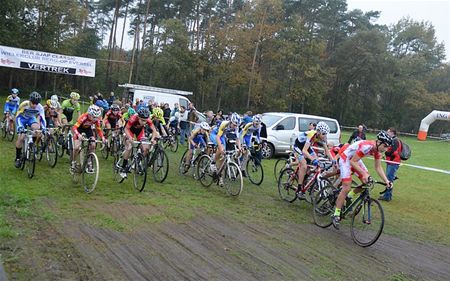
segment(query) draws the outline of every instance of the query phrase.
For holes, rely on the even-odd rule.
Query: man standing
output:
[[[114,102],[115,101],[115,97],[114,92],[110,92],[110,96],[107,101],[108,104],[111,108],[111,106]]]
[[[388,149],[385,153],[386,159],[387,160],[386,173],[387,178],[390,182],[394,182],[396,178],[396,174],[399,168],[401,160],[400,155],[402,148],[401,142],[397,137],[396,133],[396,129],[391,127],[386,131],[393,139],[393,146]],[[392,200],[392,188],[388,188],[384,194],[379,197],[379,200],[390,201]]]
[[[193,103],[192,102],[190,103],[189,104],[188,118],[189,124],[189,130],[188,135],[189,137],[195,125],[198,121],[198,118],[196,110]]]
[[[366,137],[364,127],[362,124],[360,124],[357,129],[358,130],[355,130],[348,141],[348,142],[350,145],[353,141],[366,140]]]
[[[188,112],[187,112],[185,107],[181,105],[180,110],[175,116],[177,117],[178,114],[178,128],[180,131],[180,144],[183,145],[184,145],[186,136],[188,136],[189,131]]]

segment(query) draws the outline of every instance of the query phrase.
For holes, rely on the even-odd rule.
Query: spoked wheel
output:
[[[323,228],[329,227],[332,223],[331,217],[334,212],[334,209],[337,192],[336,188],[330,184],[326,184],[321,190],[316,189],[312,191],[313,203],[313,218],[316,225]]]
[[[264,178],[264,173],[263,168],[260,162],[256,157],[252,156],[250,156],[247,162],[246,169],[247,175],[251,183],[255,184],[256,185],[260,185],[262,182]]]
[[[6,138],[6,137],[8,133],[8,124],[7,119],[6,119],[2,121],[1,126],[2,128],[1,129],[2,137],[5,138]]]
[[[290,203],[294,202],[297,198],[296,191],[298,184],[298,180],[294,170],[291,168],[287,168],[282,171],[278,179],[278,189],[279,195],[281,199]]]
[[[184,175],[188,174],[189,169],[184,168],[186,167],[185,162],[186,164],[186,158],[189,150],[186,150],[183,154],[183,155],[180,161],[179,166],[178,168],[179,172],[180,175]]]
[[[86,158],[83,164],[82,169],[82,182],[84,189],[86,193],[90,193],[94,191],[97,183],[98,182],[99,172],[99,164],[98,159],[95,153],[89,153]]]
[[[65,140],[63,135],[62,134],[58,134],[56,138],[57,150],[57,156],[61,158],[64,154],[65,144]]]
[[[228,193],[229,194],[233,196],[238,196],[242,192],[243,186],[243,180],[241,171],[239,167],[236,163],[232,162],[229,162],[227,166],[227,167],[224,168],[224,186],[225,186]]]
[[[170,138],[170,151],[175,152],[178,150],[178,140],[176,135],[171,135]]]
[[[196,174],[198,179],[202,185],[202,186],[207,187],[211,186],[212,183],[214,179],[213,173],[211,170],[211,162],[212,164],[211,158],[207,155],[203,155],[198,158],[197,163],[197,167],[196,165],[197,170]]]
[[[54,138],[50,136],[47,142],[45,151],[46,153],[46,158],[48,163],[50,167],[54,168],[56,166],[58,155],[58,150],[56,142]]]
[[[14,140],[16,128],[15,129],[15,125],[13,121],[11,121],[12,125],[12,130],[8,129],[7,128],[8,133],[7,138],[11,143]]]
[[[39,162],[42,160],[44,152],[43,148],[45,144],[44,145],[44,140],[41,138],[39,142],[37,142],[35,147],[36,151],[36,157]]]
[[[101,154],[103,159],[107,160],[109,155],[109,148],[108,144],[102,144],[101,150],[100,148]]]
[[[286,158],[280,158],[275,162],[274,169],[274,176],[276,181],[277,181],[282,171],[286,166],[287,163],[288,165],[288,159]]]
[[[380,203],[375,199],[367,197],[363,202],[364,203],[358,205],[355,210],[352,217],[351,230],[351,235],[355,243],[363,247],[367,247],[373,245],[377,241],[381,234],[383,230],[384,226],[384,212]]]
[[[36,153],[36,146],[35,148],[34,144],[30,143],[28,146],[26,153],[25,163],[27,174],[30,179],[34,176],[35,169]]]
[[[164,150],[159,150],[156,155],[152,167],[153,177],[156,182],[162,183],[167,178],[169,167],[169,160],[167,155]]]
[[[141,154],[140,154],[135,157],[133,181],[134,187],[137,191],[141,192],[144,190],[147,178],[147,167],[146,158]]]

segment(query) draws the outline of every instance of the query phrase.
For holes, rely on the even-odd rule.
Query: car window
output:
[[[309,124],[312,122],[312,123],[316,123],[316,124],[321,121],[325,122],[330,128],[330,133],[335,134],[333,133],[337,133],[337,129],[338,130],[336,122],[329,120],[324,120],[317,118],[306,118],[300,117],[298,118],[299,126],[299,131],[308,131]]]
[[[295,117],[288,117],[278,123],[277,126],[276,126],[278,130],[294,130],[295,128]]]
[[[263,114],[262,117],[262,122],[267,126],[265,127],[270,127],[282,118],[282,117],[275,115],[267,114]]]
[[[180,97],[179,102],[179,106],[184,106],[187,110],[188,106],[188,101],[185,99],[181,99]]]

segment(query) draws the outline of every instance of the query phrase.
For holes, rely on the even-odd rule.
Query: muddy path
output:
[[[352,242],[348,229],[336,230],[319,228],[313,225],[285,223],[276,228],[249,222],[237,222],[225,216],[215,217],[199,215],[193,219],[183,223],[165,223],[142,227],[130,232],[120,232],[108,229],[90,226],[76,221],[66,221],[58,229],[61,235],[68,239],[96,275],[108,280],[350,280],[385,280],[398,275],[415,280],[450,280],[450,248],[403,240],[383,234],[379,241],[370,248],[361,248]],[[135,215],[134,207],[128,208],[123,203],[119,212],[116,205],[113,212],[119,214],[122,218],[131,210]]]

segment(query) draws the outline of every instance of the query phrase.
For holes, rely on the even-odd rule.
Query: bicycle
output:
[[[133,170],[133,184],[135,189],[140,192],[144,190],[147,178],[147,167],[146,158],[142,151],[142,145],[150,145],[152,142],[142,141],[133,141],[132,154],[130,158],[131,160],[125,168],[125,172],[129,173]],[[122,183],[125,179],[120,176],[119,174],[122,168],[123,158],[122,154],[114,163],[113,168],[114,178],[116,182]],[[134,151],[137,149],[136,153]]]
[[[114,129],[111,137],[110,144],[110,155],[114,157],[114,161],[118,160],[117,159],[117,156],[122,152],[124,148],[123,135],[124,131],[124,127],[121,127],[117,129]]]
[[[88,193],[92,193],[95,189],[96,185],[98,181],[99,173],[99,163],[98,158],[94,151],[89,153],[89,146],[93,143],[100,143],[102,142],[92,138],[86,139],[83,133],[82,135],[81,147],[79,153],[79,160],[77,164],[75,169],[70,168],[70,172],[74,183],[79,183],[79,177],[81,177],[81,182],[85,192]],[[71,153],[71,159],[73,159],[73,150],[74,144],[70,132],[67,134],[71,138],[68,138],[68,149]]]
[[[58,153],[57,144],[55,139],[53,135],[53,128],[49,128],[48,133],[44,134],[39,143],[37,146],[38,160],[41,161],[45,153],[48,164],[51,168],[55,167],[57,163]]]
[[[352,238],[356,244],[363,247],[367,247],[372,245],[379,239],[384,227],[384,212],[382,206],[377,199],[371,198],[370,193],[375,184],[386,186],[387,183],[375,181],[370,177],[368,183],[360,185],[354,188],[364,188],[356,199],[351,201],[348,197],[341,211],[341,222],[348,215],[352,217],[350,229]],[[323,228],[329,227],[332,223],[332,216],[334,212],[335,204],[341,189],[328,184],[319,192],[317,192],[313,201],[313,218],[316,225]]]
[[[30,130],[26,129],[19,133],[20,134],[26,134],[26,135],[23,142],[21,160],[21,170],[23,170],[26,166],[27,176],[31,179],[34,175],[35,171],[36,153],[36,146],[33,139],[33,135],[42,131],[40,130]]]
[[[209,187],[214,181],[219,187],[220,178],[223,177],[223,185],[226,189],[228,194],[232,196],[238,196],[242,192],[243,186],[243,181],[242,174],[240,168],[238,164],[234,162],[233,157],[235,150],[231,150],[227,149],[225,152],[225,158],[220,168],[216,171],[213,170],[214,165],[212,160],[213,158],[206,154],[201,156],[198,161],[197,168],[197,172],[198,178],[201,184],[205,187]],[[227,148],[229,147],[227,144]]]
[[[176,152],[178,149],[178,145],[179,147],[177,135],[173,133],[173,130],[168,130],[169,132],[168,136],[163,138],[164,147],[165,149],[169,148],[171,150],[169,151]]]
[[[324,180],[329,183],[328,179],[324,177],[324,173],[333,166],[332,162],[324,159],[319,159],[319,165],[316,167],[308,165],[308,169],[300,191],[305,197],[304,198],[308,203],[312,203],[312,196],[314,191],[322,188]],[[297,190],[299,184],[298,177],[298,172],[300,168],[300,165],[297,165],[296,169],[291,168],[287,168],[283,169],[278,179],[278,190],[280,198],[285,201],[291,203],[298,199]]]
[[[296,162],[295,156],[293,152],[289,150],[289,154],[287,158],[280,158],[275,162],[274,169],[274,173],[275,181],[278,181],[278,179],[283,169],[293,166],[291,165]]]
[[[158,138],[156,144],[152,146],[147,157],[148,157],[148,167],[151,167],[154,180],[157,182],[162,183],[167,178],[169,167],[169,160],[167,155],[164,149],[160,138]]]
[[[70,157],[71,153],[68,148],[69,138],[72,137],[72,133],[70,129],[72,125],[64,125],[62,126],[58,126],[58,127],[54,132],[55,137],[57,146],[57,151],[58,157],[62,158],[64,154],[64,150]],[[67,133],[64,131],[68,131]]]
[[[15,126],[13,118],[8,110],[5,114],[4,120],[2,121],[1,126],[3,138],[5,138],[11,142],[13,141],[15,134]]]
[[[179,164],[179,171],[180,175],[184,175],[188,174],[190,170],[194,179],[198,179],[197,174],[197,167],[198,161],[202,155],[206,154],[205,150],[206,148],[205,147],[195,148],[194,150],[190,161],[189,164],[186,164],[186,160],[189,149],[188,149],[184,152]]]
[[[245,166],[245,170],[241,169],[241,171],[245,171],[248,178],[252,184],[259,186],[262,182],[264,178],[264,171],[260,159],[256,155],[256,151],[255,146],[248,148],[244,144],[244,150],[243,154],[248,156],[245,162]],[[235,156],[236,161],[241,168],[244,164],[244,163],[241,159],[242,157],[242,153],[239,158],[237,153]],[[256,146],[259,147],[259,145]]]

